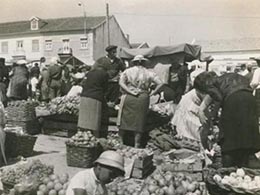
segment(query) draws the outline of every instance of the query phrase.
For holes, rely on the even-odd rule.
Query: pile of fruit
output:
[[[111,195],[139,195],[142,187],[143,185],[143,181],[135,179],[130,179],[125,181],[119,182],[115,181],[108,185],[108,194]]]
[[[67,188],[69,183],[69,178],[68,174],[64,174],[60,176],[53,174],[48,177],[46,177],[43,179],[43,183],[38,187],[37,195],[65,195],[66,193]]]
[[[123,156],[124,157],[132,159],[142,159],[148,156],[153,152],[146,149],[139,149],[128,146],[123,146],[122,148],[117,150],[117,152]]]
[[[50,101],[48,105],[47,104],[47,109],[51,111],[49,112],[52,114],[67,114],[78,115],[79,109],[80,100],[80,96],[61,96],[63,97],[58,97]]]
[[[193,181],[190,177],[186,176],[182,173],[174,173],[169,171],[165,172],[161,172],[161,171],[157,169],[152,175],[146,178],[144,187],[143,187],[141,195],[201,195],[204,190],[203,185],[196,181]]]
[[[118,133],[110,132],[109,133],[107,137],[108,144],[112,147],[110,148],[120,148],[121,144],[122,145],[120,141],[120,139]]]
[[[79,146],[94,147],[96,147],[98,143],[98,141],[95,136],[94,137],[90,131],[79,131],[67,141],[67,144]]]
[[[21,183],[24,179],[26,177],[34,177],[34,179],[40,181],[45,177],[53,173],[54,167],[52,166],[48,166],[44,164],[39,160],[34,160],[30,161],[27,161],[19,163],[14,167],[11,167],[3,170],[1,177],[2,181],[6,183],[12,184],[16,184]]]
[[[260,176],[256,175],[257,176],[252,177],[246,174],[244,170],[241,167],[239,170],[238,168],[235,172],[231,172],[230,175],[226,175],[223,177],[217,174],[213,176],[214,181],[218,183],[221,183],[228,186],[241,188],[245,190],[249,190],[260,189]]]

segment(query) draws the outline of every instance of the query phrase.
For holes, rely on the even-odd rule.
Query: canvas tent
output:
[[[158,63],[167,64],[178,63],[182,64],[185,62],[190,62],[197,59],[201,61],[205,61],[212,60],[212,57],[201,52],[201,46],[197,45],[193,45],[184,43],[184,44],[175,45],[167,46],[157,46],[149,48],[132,49],[126,48],[121,48],[119,51],[119,57],[126,60],[130,60],[140,53],[142,55],[149,59],[152,66],[157,64]]]

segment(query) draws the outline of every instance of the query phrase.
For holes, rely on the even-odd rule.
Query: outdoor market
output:
[[[1,166],[1,194],[12,195],[90,195],[94,194],[125,195],[189,195],[260,194],[260,162],[257,155],[260,148],[258,101],[259,75],[255,75],[260,69],[256,69],[250,80],[240,72],[234,73],[210,71],[210,64],[214,59],[201,51],[201,45],[181,44],[180,45],[162,46],[140,49],[119,48],[113,44],[106,48],[107,56],[98,59],[92,67],[67,63],[56,57],[52,58],[50,65],[28,67],[30,63],[25,60],[18,60],[9,71],[2,57],[0,73],[1,99],[0,119]],[[258,63],[260,59],[254,59]]]

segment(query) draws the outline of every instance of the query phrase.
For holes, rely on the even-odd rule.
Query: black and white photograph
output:
[[[0,191],[0,195],[260,195],[260,23],[260,0],[88,0],[0,0]]]

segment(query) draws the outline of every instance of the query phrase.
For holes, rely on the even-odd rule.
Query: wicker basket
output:
[[[27,121],[13,121],[9,120],[7,121],[7,125],[11,127],[17,127],[15,126],[22,127],[24,132],[30,135],[35,135],[40,133],[41,129],[40,130],[40,125],[37,119],[33,120]]]
[[[9,157],[16,157],[20,155],[26,157],[32,156],[35,143],[38,137],[25,134],[24,135],[20,135],[13,132],[10,132],[6,131],[6,143],[5,141],[6,155]]]
[[[207,188],[210,194],[213,195],[242,195],[240,194],[247,195],[260,195],[260,191],[259,189],[253,190],[247,190],[239,187],[235,187],[227,185],[223,185],[225,184],[215,182],[213,178],[215,174],[217,174],[223,177],[223,176],[228,175],[232,172],[236,172],[236,168],[222,168],[217,170],[211,169],[210,169],[206,178],[206,182]],[[252,177],[256,175],[260,175],[260,170],[254,170],[246,168],[243,168],[246,174]]]
[[[15,101],[9,103],[6,109],[7,115],[7,120],[16,121],[30,121],[36,119],[36,114],[35,109],[38,104],[39,103],[27,101]]]
[[[101,147],[100,146],[94,147],[78,146],[67,143],[66,142],[67,158],[67,165],[70,166],[74,167],[87,168],[92,167],[94,162],[98,157],[102,151]]]

